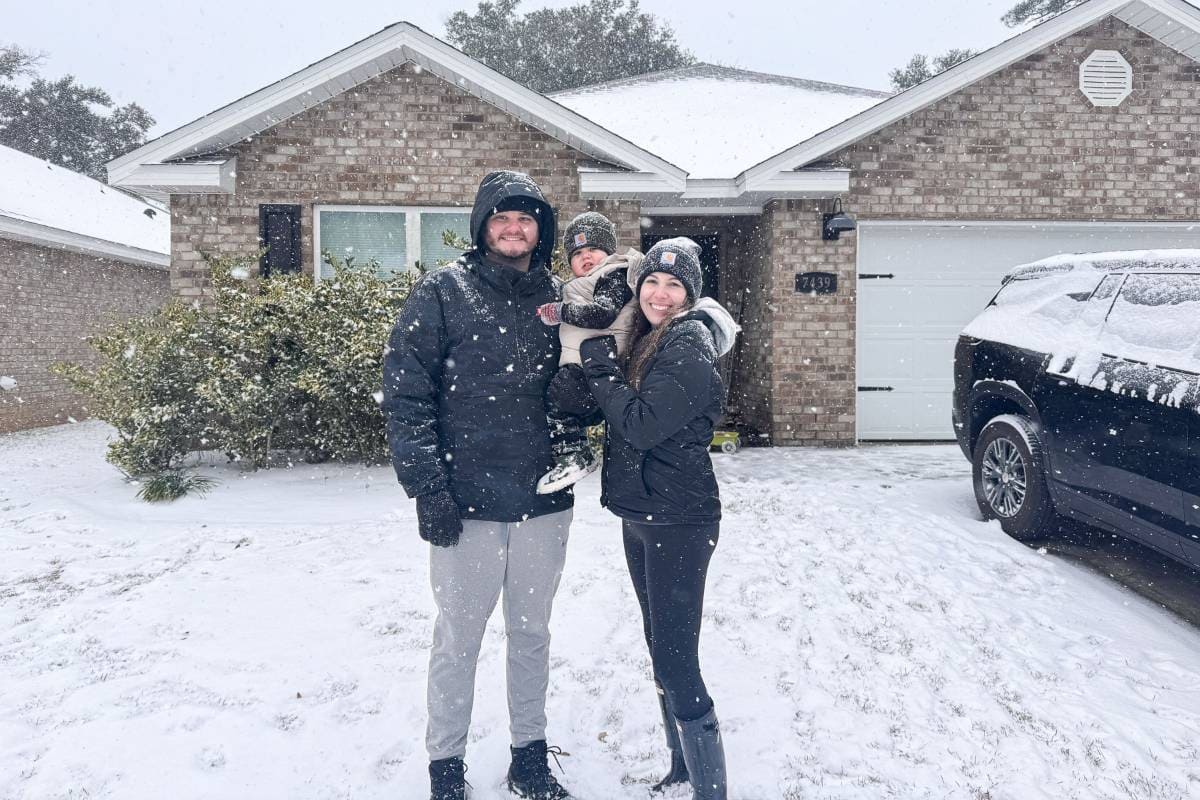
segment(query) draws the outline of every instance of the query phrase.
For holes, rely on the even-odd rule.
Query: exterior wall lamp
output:
[[[855,231],[857,226],[855,220],[843,211],[841,198],[836,198],[834,202],[834,211],[823,214],[822,231],[822,240],[838,240],[841,233]]]

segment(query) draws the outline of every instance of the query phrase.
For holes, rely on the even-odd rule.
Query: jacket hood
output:
[[[713,337],[718,356],[723,356],[732,349],[737,335],[741,329],[726,309],[716,301],[708,297],[701,297],[685,314],[685,318],[696,318],[703,322]]]
[[[472,243],[480,254],[485,252],[484,233],[487,220],[497,212],[497,207],[505,200],[514,199],[523,200],[532,206],[535,214],[539,219],[539,230],[538,243],[532,255],[531,262],[549,265],[557,234],[555,213],[544,197],[539,186],[526,174],[514,171],[502,170],[492,172],[485,176],[479,185],[470,219],[470,230]]]

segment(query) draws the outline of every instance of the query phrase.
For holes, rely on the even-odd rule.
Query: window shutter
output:
[[[301,269],[301,246],[300,242],[301,218],[301,207],[297,205],[260,204],[260,228],[259,235],[262,246],[268,248],[260,262],[260,270],[263,277],[268,277],[274,274],[299,273]]]

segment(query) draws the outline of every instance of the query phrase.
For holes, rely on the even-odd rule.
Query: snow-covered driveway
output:
[[[225,466],[206,470],[223,481],[209,497],[163,506],[144,505],[101,458],[106,426],[87,424],[0,437],[0,798],[233,799],[426,797],[423,686],[431,613],[424,547],[415,534],[413,509],[387,470],[321,464],[244,476]],[[1012,541],[975,517],[965,462],[953,447],[892,447],[852,451],[762,450],[715,456],[727,511],[709,582],[701,660],[725,730],[733,799],[814,798],[1183,798],[1200,796],[1200,632],[1100,576]],[[616,519],[598,507],[598,481],[591,477],[580,490],[567,567],[556,608],[550,716],[552,742],[570,752],[563,781],[583,800],[643,799],[665,761],[636,604],[624,573]],[[508,797],[499,785],[508,762],[502,632],[493,626],[486,636],[468,765],[476,800]]]

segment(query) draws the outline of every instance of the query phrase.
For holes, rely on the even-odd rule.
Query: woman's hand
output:
[[[589,378],[593,377],[596,370],[616,367],[617,351],[617,345],[615,337],[611,335],[605,335],[584,340],[580,346],[581,361]]]

